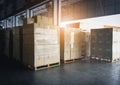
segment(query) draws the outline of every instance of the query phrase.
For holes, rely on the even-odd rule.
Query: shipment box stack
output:
[[[70,25],[66,28],[61,28],[61,29],[57,26],[53,26],[53,18],[39,15],[31,18],[28,18],[24,19],[23,26],[17,27],[4,29],[0,29],[0,41],[1,39],[0,46],[0,52],[3,52],[7,57],[11,59],[11,58],[19,62],[20,62],[27,67],[31,69],[37,70],[42,69],[54,67],[60,65],[60,61],[63,63],[68,63],[76,61],[85,58],[83,59],[89,58],[102,61],[113,62],[120,60],[120,50],[119,52],[120,44],[120,31],[119,27],[116,27],[106,26],[107,29],[102,28],[100,29],[92,29],[91,32],[85,31],[80,30],[77,24]]]
[[[61,46],[61,62],[65,63],[74,62],[76,60],[78,60],[82,58],[81,53],[81,38],[80,33],[81,33],[79,29],[75,28],[67,28],[65,29],[61,29],[61,35],[60,40],[61,44],[60,48]]]
[[[81,32],[80,34],[81,38],[80,36],[81,40],[81,56],[84,57],[86,56],[86,32]]]
[[[86,32],[85,36],[86,44],[85,42],[86,46],[86,54],[85,52],[86,56],[86,59],[90,60],[88,59],[90,59],[91,51],[91,33],[90,32]]]
[[[23,40],[22,35],[22,27],[18,26],[20,27],[15,27],[12,29],[13,37],[13,59],[15,59],[17,61],[22,63],[22,40],[23,42],[22,38]]]
[[[10,35],[10,31],[11,30],[7,29],[5,31],[5,47],[4,52],[5,56],[9,58],[9,45]]]
[[[60,47],[59,43],[60,45],[59,38],[59,29],[55,26],[52,25],[52,21],[51,18],[50,18],[43,16],[36,16],[31,19],[27,20],[24,21],[27,21],[27,24],[24,24],[23,29],[23,64],[27,66],[32,69],[36,70],[46,68],[57,66],[61,65],[60,64]]]
[[[5,29],[5,47],[4,52],[5,56],[8,56],[6,57],[11,58],[12,56],[12,52],[13,54],[12,50],[13,52],[13,46],[12,48],[13,44],[13,40],[12,31],[10,28],[6,28],[8,29]]]
[[[120,37],[119,39],[120,35],[120,29],[116,28],[109,28],[105,29],[95,29],[91,30],[91,59],[95,59],[103,61],[114,62],[118,61],[119,59],[120,61],[120,49],[119,51],[120,45]]]
[[[5,30],[4,29],[0,29],[0,55],[4,55],[4,51],[5,47],[4,49],[5,45]]]
[[[89,60],[91,55],[91,43],[90,45],[91,41],[91,32],[87,31],[82,31],[81,29],[81,35],[80,33],[81,39],[81,54],[84,58],[85,60]]]

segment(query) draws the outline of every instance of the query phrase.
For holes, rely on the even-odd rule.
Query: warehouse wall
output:
[[[63,21],[72,20],[81,19],[95,17],[107,15],[118,14],[120,13],[120,0],[62,0],[62,4],[64,4],[63,6],[62,9],[62,14],[63,18],[62,19]],[[22,10],[22,8],[24,9],[32,5],[27,5],[29,4],[36,4],[45,0],[1,0],[0,5],[0,19],[3,19],[13,14]],[[74,2],[77,1],[77,3]],[[67,3],[65,4],[63,3]]]
[[[91,18],[80,20],[80,26],[82,29],[90,31],[92,29],[98,29],[96,28],[100,29],[98,28],[104,28],[106,26],[115,26],[120,27],[120,19],[119,21],[120,14],[116,14],[116,15],[105,16],[99,17]]]
[[[79,2],[68,5],[63,6],[62,11],[62,16],[63,16],[62,20],[64,21],[73,20],[80,19],[89,18],[101,16],[116,14],[119,14],[120,12],[120,8],[119,10],[120,6],[120,0],[80,0]],[[66,0],[68,1],[70,0]]]

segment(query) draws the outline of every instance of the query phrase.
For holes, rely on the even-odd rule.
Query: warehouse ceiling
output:
[[[1,15],[0,13],[0,19],[3,19],[9,16],[14,15],[14,14],[23,10],[30,7],[28,6],[32,6],[33,3],[33,5],[39,3],[43,1],[46,1],[44,0],[0,0],[0,11]]]
[[[62,0],[62,21],[75,20],[83,19],[88,18],[103,16],[110,15],[119,14],[120,12],[120,0]],[[15,14],[30,7],[30,6],[34,5],[43,1],[46,1],[44,0],[0,0],[0,19],[3,19],[10,16]]]

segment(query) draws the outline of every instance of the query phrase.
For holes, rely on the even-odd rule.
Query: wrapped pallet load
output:
[[[38,22],[40,23],[36,23],[24,25],[23,34],[23,63],[30,68],[34,69],[35,70],[51,67],[55,66],[59,66],[60,64],[60,53],[59,36],[59,32],[57,28],[53,26],[48,28],[44,26],[44,28],[39,24],[43,24],[42,23],[47,26],[48,26],[48,24],[44,24],[47,22]],[[41,20],[39,21],[43,21],[45,20]]]
[[[22,37],[22,27],[16,27],[12,29],[13,31],[13,57],[16,61],[21,62],[22,62],[22,40],[23,42]]]
[[[82,58],[81,53],[81,41],[80,34],[80,30],[75,28],[64,28],[66,29],[61,29],[61,39],[60,37],[61,43],[61,47],[60,45],[61,49],[61,61],[65,63],[68,63],[72,61],[81,59]]]
[[[86,32],[82,32],[80,33],[81,39],[81,56],[85,57],[86,55]]]
[[[5,43],[5,30],[4,29],[0,29],[0,54],[1,56],[4,55]]]
[[[6,28],[8,29],[5,29],[5,51],[4,52],[5,56],[9,57],[7,58],[12,58],[12,55],[13,51],[12,53],[13,49],[13,41],[12,30],[10,28]]]
[[[84,57],[85,60],[89,60],[90,58],[90,54],[91,46],[90,41],[91,43],[91,37],[90,32],[86,31],[81,31],[80,34],[81,48],[81,56]]]
[[[91,32],[91,59],[95,59],[103,61],[114,62],[120,60],[120,49],[119,51],[120,45],[120,38],[119,40],[120,34],[120,29],[116,28],[109,28],[105,29],[93,29]]]
[[[86,49],[85,47],[86,53],[85,58],[87,59],[91,59],[90,58],[91,53],[90,55],[91,47],[91,43],[90,45],[91,41],[91,33],[89,32],[85,32],[85,38],[86,44],[85,42],[86,46],[85,44]]]

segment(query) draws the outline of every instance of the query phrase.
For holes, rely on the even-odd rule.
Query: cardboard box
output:
[[[34,23],[42,24],[46,24],[43,26],[48,25],[53,25],[53,19],[50,17],[49,17],[38,15],[39,16],[34,16],[33,19],[34,19]]]
[[[31,24],[35,22],[33,18],[25,18],[23,21],[23,25]]]

